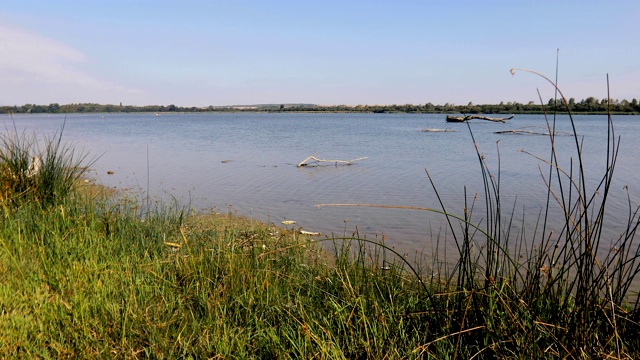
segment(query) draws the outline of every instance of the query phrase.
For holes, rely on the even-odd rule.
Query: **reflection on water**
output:
[[[430,248],[432,240],[443,228],[442,215],[421,211],[356,207],[332,207],[316,208],[317,204],[344,203],[365,203],[439,208],[439,203],[426,174],[428,170],[442,199],[450,211],[460,214],[465,204],[465,190],[470,203],[475,193],[483,194],[483,185],[477,156],[467,125],[445,123],[444,115],[382,114],[286,114],[164,114],[158,117],[151,114],[95,114],[66,116],[64,137],[100,159],[94,165],[95,177],[107,186],[138,189],[155,197],[176,197],[198,209],[232,210],[242,214],[278,223],[285,219],[292,219],[308,230],[342,235],[357,230],[370,238],[384,234],[387,242],[407,251]],[[548,174],[548,166],[520,149],[548,160],[550,149],[549,138],[544,136],[500,135],[494,131],[545,125],[542,115],[519,115],[505,124],[478,121],[470,124],[479,149],[489,167],[498,175],[498,157],[500,165],[501,198],[506,209],[515,208],[516,221],[525,213],[525,224],[534,223],[546,199],[545,185],[542,176]],[[620,226],[628,214],[628,204],[623,187],[628,184],[633,200],[638,201],[640,148],[633,144],[640,134],[640,116],[616,117],[616,131],[623,136],[611,201],[608,209],[613,225]],[[577,116],[577,130],[584,148],[588,187],[593,190],[604,173],[606,150],[606,116]],[[14,115],[15,127],[48,134],[60,131],[65,115]],[[325,159],[352,159],[365,156],[369,158],[349,166],[329,166],[297,168],[296,164],[312,154]],[[577,162],[574,137],[558,136],[555,145],[561,155],[560,163],[568,169]],[[567,118],[562,116],[557,124],[558,130],[572,132]],[[450,128],[457,132],[421,132],[426,128]],[[476,203],[474,212],[481,215],[484,200],[480,197]],[[2,118],[5,128],[13,128],[12,119],[4,114]],[[613,237],[619,228],[607,226],[608,236]]]

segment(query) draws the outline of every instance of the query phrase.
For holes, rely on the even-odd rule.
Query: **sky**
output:
[[[256,0],[165,1],[161,0],[0,0],[0,105],[96,103],[102,104],[204,106],[297,103],[329,105],[452,104],[496,104],[502,102],[539,103],[538,91],[545,102],[554,96],[554,88],[542,78],[526,72],[509,73],[513,67],[537,71],[555,80],[558,59],[558,85],[566,98],[607,98],[607,75],[612,99],[640,99],[640,1],[624,1],[521,1],[335,0],[312,1]]]

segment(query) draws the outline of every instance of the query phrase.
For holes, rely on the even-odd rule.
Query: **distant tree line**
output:
[[[27,104],[20,106],[6,106],[0,107],[0,113],[88,113],[137,112],[188,112],[209,111],[209,108],[185,107],[180,107],[173,105],[150,105],[142,106],[101,104],[91,103],[72,104],[62,105],[55,103],[47,105]]]
[[[409,104],[401,105],[367,105],[349,106],[343,105],[308,107],[300,108],[295,106],[286,106],[276,111],[319,111],[352,112],[393,113],[452,113],[475,114],[524,114],[550,112],[554,110],[561,111],[567,111],[566,107],[562,100],[550,99],[545,105],[537,104],[532,101],[526,104],[515,102],[476,105],[470,102],[466,105],[458,105],[452,104],[436,105],[429,103],[422,105]],[[572,98],[568,100],[569,108],[572,112],[596,114],[605,113],[609,110],[614,113],[640,114],[640,105],[637,99],[629,100],[610,100],[610,105],[607,99],[598,100],[592,97],[577,102]]]
[[[354,112],[377,113],[452,113],[475,114],[517,114],[550,112],[554,110],[561,111],[567,111],[564,103],[560,100],[551,99],[545,104],[537,104],[532,101],[526,104],[515,102],[476,105],[470,102],[466,105],[457,105],[453,104],[435,105],[429,102],[423,105],[408,104],[402,105],[359,105],[355,106],[341,105],[326,106],[310,104],[276,104],[241,106],[181,107],[174,105],[149,105],[145,106],[119,105],[108,105],[89,103],[60,105],[56,103],[45,105],[27,104],[20,106],[0,106],[0,113],[73,113],[154,112],[158,113],[169,112],[253,112],[257,111],[272,112]],[[589,97],[578,102],[572,97],[568,102],[569,108],[572,112],[594,114],[606,113],[609,109],[612,113],[625,114],[640,114],[640,105],[635,97],[632,101],[625,100],[603,99],[599,100],[593,97]]]

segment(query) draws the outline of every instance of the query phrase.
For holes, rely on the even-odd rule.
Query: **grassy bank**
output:
[[[1,233],[0,300],[2,304],[0,319],[0,357],[155,357],[174,358],[183,356],[235,358],[240,357],[358,357],[364,355],[377,358],[387,356],[397,357],[408,354],[422,338],[419,323],[407,327],[404,322],[413,323],[411,312],[417,310],[424,301],[422,291],[398,269],[382,270],[366,265],[367,258],[353,259],[344,248],[334,260],[306,238],[294,232],[227,216],[189,216],[176,209],[157,209],[148,216],[140,216],[135,207],[77,198],[46,208],[33,204],[5,213]]]
[[[587,358],[593,356],[633,357],[638,351],[637,311],[616,307],[606,298],[588,306],[597,322],[584,329],[569,327],[577,305],[575,299],[565,299],[566,294],[541,294],[540,298],[524,296],[506,281],[480,282],[455,286],[434,280],[422,284],[403,266],[378,267],[376,253],[357,240],[339,241],[334,257],[328,258],[311,240],[294,232],[228,216],[188,216],[177,209],[158,209],[148,217],[140,217],[135,208],[127,205],[116,206],[79,197],[45,209],[31,204],[3,214],[0,259],[0,357],[111,358],[131,357],[258,358],[468,358],[472,356],[563,357]]]
[[[478,149],[479,170],[485,181],[485,192],[477,196],[487,209],[481,223],[472,223],[473,199],[459,215],[443,207],[440,211],[451,226],[447,232],[459,261],[446,267],[437,258],[406,261],[384,245],[357,238],[312,239],[297,232],[224,214],[194,214],[176,204],[143,203],[102,193],[80,179],[87,159],[55,138],[41,140],[22,134],[4,134],[0,142],[1,219],[0,224],[0,358],[343,358],[347,359],[414,358],[638,358],[640,354],[640,314],[636,276],[640,271],[638,246],[634,241],[639,221],[637,208],[631,206],[627,229],[618,239],[602,239],[607,199],[617,155],[617,139],[610,121],[610,142],[601,184],[595,189],[585,188],[580,139],[576,136],[576,157],[571,169],[562,169],[551,134],[549,160],[541,160],[548,188],[548,208],[558,205],[562,209],[561,230],[550,231],[547,211],[539,214],[539,227],[514,232],[510,211],[501,202],[499,169],[494,173]],[[381,262],[394,257],[395,263]]]

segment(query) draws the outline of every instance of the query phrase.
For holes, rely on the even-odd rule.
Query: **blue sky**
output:
[[[559,50],[559,84],[565,95],[579,100],[590,96],[606,98],[606,77],[609,73],[612,98],[640,99],[640,1],[413,1],[409,0],[369,1],[243,1],[49,0],[14,1],[0,0],[0,105],[95,102],[105,104],[170,104],[194,106],[271,103],[364,104],[454,104],[538,101],[537,88],[545,101],[553,96],[553,89],[538,77],[524,73],[509,74],[512,67],[532,69],[554,78],[557,48]]]

